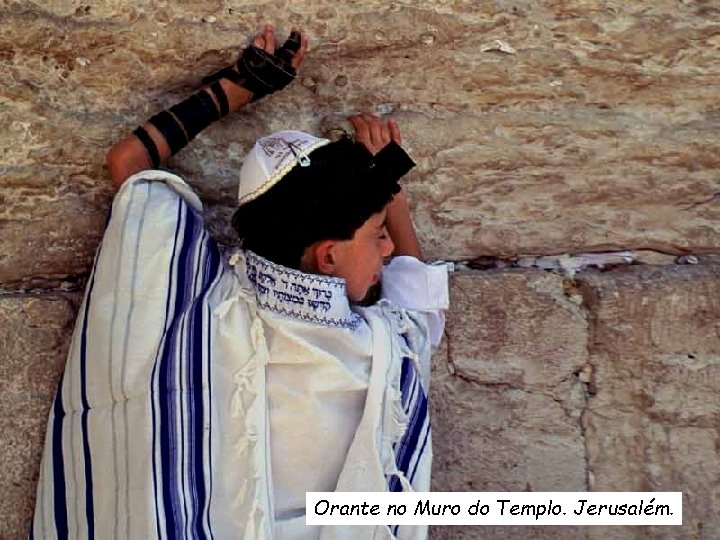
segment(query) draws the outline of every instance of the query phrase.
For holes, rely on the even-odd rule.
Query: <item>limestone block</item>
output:
[[[291,127],[319,132],[324,120],[365,109],[396,116],[403,127],[406,143],[419,165],[405,181],[413,202],[419,234],[429,256],[456,260],[482,256],[646,248],[672,253],[713,251],[718,248],[717,222],[720,212],[716,174],[720,152],[716,92],[720,77],[720,40],[714,20],[719,10],[708,3],[663,0],[658,2],[526,1],[392,3],[366,0],[340,5],[330,1],[282,3],[79,3],[66,0],[40,4],[21,1],[6,3],[0,27],[0,118],[7,127],[0,136],[0,177],[3,207],[2,282],[18,281],[29,276],[71,274],[87,270],[110,194],[102,163],[107,148],[143,120],[199,88],[201,77],[233,60],[259,22],[272,19],[284,31],[296,24],[309,34],[312,46],[298,81],[286,92],[267,98],[209,129],[170,162],[214,205],[233,205],[239,165],[254,139],[273,130]],[[44,198],[65,224],[46,240],[50,220],[40,213],[29,218],[21,207],[30,185]],[[23,243],[23,228],[37,239],[30,247]]]
[[[430,394],[434,438],[433,491],[586,491],[585,453],[580,417],[584,405],[583,386],[577,375],[587,363],[587,323],[577,304],[565,296],[562,278],[551,274],[523,271],[494,273],[465,272],[455,274],[451,281],[451,309],[448,315],[445,348],[436,355]],[[559,538],[583,538],[585,533],[578,528],[460,527],[433,527],[433,538]]]
[[[720,267],[699,265],[690,267],[633,267],[606,274],[584,274],[579,278],[585,287],[586,300],[591,313],[590,362],[593,369],[592,396],[583,417],[592,490],[597,491],[680,491],[684,493],[683,528],[593,529],[591,538],[713,538],[720,536],[720,514],[717,507],[720,494],[720,453],[717,442],[720,438],[720,321]]]
[[[555,274],[532,271],[518,270],[493,273],[455,273],[451,279],[452,286],[451,307],[447,323],[451,350],[449,358],[456,373],[484,384],[506,385],[513,388],[555,389],[586,363],[586,344],[587,322],[579,305],[566,294],[564,280]]]
[[[521,539],[544,540],[583,540],[587,538],[585,531],[579,527],[555,526],[532,527],[528,526],[434,526],[430,528],[430,540],[516,540]]]
[[[76,311],[73,302],[63,298],[48,295],[43,297],[25,296],[0,296],[0,349],[4,353],[0,366],[0,447],[2,451],[0,462],[0,487],[3,495],[0,499],[0,538],[14,539],[26,537],[34,508],[36,486],[48,413],[64,366]]]
[[[91,195],[68,192],[60,193],[55,189],[24,187],[13,191],[5,197],[1,194],[10,190],[0,189],[0,198],[4,198],[5,204],[0,210],[3,233],[0,237],[0,283],[11,283],[32,278],[56,278],[85,276],[89,272],[95,250],[101,239],[108,210],[106,197],[101,205],[91,200]]]

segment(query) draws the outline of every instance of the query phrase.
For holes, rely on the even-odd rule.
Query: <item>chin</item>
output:
[[[381,281],[370,286],[361,300],[352,302],[353,304],[365,307],[370,306],[374,304],[380,299],[382,290]]]

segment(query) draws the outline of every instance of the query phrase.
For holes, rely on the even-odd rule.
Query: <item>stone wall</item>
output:
[[[720,264],[689,266],[634,265],[608,272],[588,271],[571,278],[525,270],[456,273],[452,280],[452,302],[444,349],[436,357],[432,396],[436,443],[434,491],[683,491],[683,528],[622,527],[554,528],[466,528],[436,528],[435,538],[578,538],[599,539],[716,538],[720,533],[718,498],[720,486],[720,400],[718,396],[720,360]]]
[[[720,6],[708,0],[606,1],[591,0],[334,2],[327,0],[242,3],[235,1],[84,3],[68,0],[39,3],[9,0],[0,5],[0,288],[0,345],[0,436],[1,538],[22,537],[31,512],[45,420],[66,351],[79,296],[101,234],[112,194],[103,165],[106,148],[144,119],[194,90],[203,75],[231,61],[259,22],[272,19],[279,27],[301,26],[310,36],[312,46],[300,77],[289,90],[254,104],[208,129],[170,163],[200,191],[210,227],[223,242],[233,243],[227,227],[242,159],[255,137],[289,126],[319,133],[342,126],[344,115],[364,109],[397,117],[418,167],[405,181],[426,255],[457,262],[445,343],[435,358],[432,390],[435,437],[434,490],[683,490],[685,524],[680,528],[435,528],[434,538],[716,538],[720,536],[720,235],[719,128]]]

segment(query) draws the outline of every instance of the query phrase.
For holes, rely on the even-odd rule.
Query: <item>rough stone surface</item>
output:
[[[47,295],[44,299],[31,296],[0,297],[0,349],[3,353],[0,367],[0,473],[0,538],[9,539],[26,537],[35,502],[35,491],[48,413],[65,361],[76,310],[72,302],[64,298]]]
[[[720,491],[718,367],[720,363],[720,294],[720,265],[666,267],[632,267],[601,273],[580,273],[574,281],[537,270],[454,273],[451,282],[452,303],[443,348],[435,355],[431,391],[435,447],[433,491],[487,491],[682,490],[685,494],[683,528],[610,528],[438,527],[432,529],[432,538],[688,538],[716,538],[718,530],[717,496]],[[3,450],[1,470],[6,496],[0,508],[0,538],[20,538],[26,529],[32,506],[45,422],[65,354],[75,311],[72,302],[49,294],[41,298],[28,296],[4,297],[0,301],[0,344],[7,353],[0,370]]]
[[[684,497],[682,533],[677,528],[593,529],[592,538],[718,538],[720,532],[720,382],[720,266],[698,266],[689,268],[653,268],[633,267],[610,274],[585,275],[581,278],[591,315],[590,362],[593,368],[593,396],[582,418],[586,433],[588,463],[593,491],[683,491]]]
[[[584,406],[583,386],[577,375],[587,364],[587,320],[577,304],[567,297],[562,277],[535,271],[496,273],[459,273],[452,277],[451,310],[448,315],[445,347],[436,356],[431,391],[434,446],[433,491],[582,491],[587,490],[585,452],[580,416]],[[573,527],[552,528],[458,527],[433,527],[434,538],[542,538],[577,538],[584,533]]]
[[[707,539],[719,536],[720,456],[720,373],[720,265],[663,267],[633,266],[608,272],[581,272],[574,281],[536,271],[470,272],[454,274],[445,345],[435,356],[431,395],[435,444],[433,490],[474,491],[682,491],[684,495],[684,527],[578,527],[574,528],[468,527],[435,527],[432,538],[536,538],[643,539],[658,538]]]
[[[259,23],[271,19],[282,29],[300,25],[311,37],[311,49],[298,81],[289,90],[252,105],[206,130],[169,164],[194,185],[206,203],[205,217],[213,233],[224,243],[235,242],[228,227],[242,158],[257,137],[285,127],[336,133],[347,114],[364,110],[397,117],[418,167],[405,179],[421,240],[429,257],[456,260],[618,250],[642,250],[636,260],[650,266],[578,274],[573,281],[536,270],[458,273],[453,279],[446,347],[436,355],[432,392],[435,444],[435,490],[683,490],[686,522],[682,528],[435,528],[433,538],[674,538],[703,540],[720,537],[720,294],[720,186],[716,177],[720,161],[718,87],[720,83],[720,6],[711,1],[527,0],[399,2],[240,2],[236,0],[151,3],[5,0],[0,11],[0,289],[46,288],[41,295],[0,296],[0,459],[0,538],[23,538],[30,515],[46,417],[68,345],[76,299],[54,292],[80,285],[87,276],[112,198],[103,157],[110,145],[154,113],[189,95],[208,73],[231,62]],[[699,265],[671,266],[676,255],[696,254]]]
[[[457,260],[477,256],[641,248],[677,253],[717,250],[720,197],[715,171],[720,163],[719,119],[715,88],[720,84],[720,29],[715,22],[720,9],[707,2],[506,1],[405,3],[364,0],[340,6],[333,2],[256,3],[214,2],[134,4],[107,2],[96,5],[63,0],[50,3],[4,2],[0,24],[0,119],[6,127],[0,137],[0,167],[3,233],[0,248],[0,281],[5,283],[39,275],[55,276],[87,272],[110,198],[102,156],[111,143],[147,117],[196,89],[202,76],[233,59],[261,20],[273,20],[282,29],[298,24],[309,33],[312,48],[298,82],[290,90],[252,106],[206,131],[171,163],[214,205],[232,206],[238,167],[251,142],[261,134],[288,126],[317,132],[350,112],[368,109],[396,115],[404,129],[408,146],[420,166],[407,179],[420,234],[430,256]],[[500,52],[496,39],[511,45],[514,54]]]

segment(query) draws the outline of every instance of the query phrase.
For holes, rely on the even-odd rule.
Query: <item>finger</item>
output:
[[[293,27],[289,36],[285,42],[275,53],[277,57],[281,59],[283,63],[288,64],[294,68],[299,67],[299,63],[295,66],[294,59],[299,53],[299,51],[302,45],[302,36],[299,30],[295,27]]]
[[[299,32],[294,27],[287,39],[275,52],[275,55],[285,64],[292,65],[292,60],[299,49],[301,45],[301,37]]]
[[[262,49],[264,49],[265,45],[265,39],[264,34],[262,31],[257,34],[256,34],[251,42],[253,46]]]
[[[370,135],[367,123],[365,121],[360,115],[353,115],[348,118],[354,129],[355,133],[355,141],[365,144],[366,147],[368,147],[370,143]]]
[[[375,115],[367,114],[363,116],[368,124],[371,140],[373,146],[379,149],[383,146],[382,125],[379,119]]]
[[[399,145],[403,144],[402,143],[402,138],[399,126],[393,118],[388,121],[388,126],[390,133],[391,139]]]
[[[389,127],[389,122],[384,122],[380,121],[381,133],[381,143],[383,147],[390,143],[391,139],[391,135]]]
[[[290,32],[289,36],[281,48],[286,50],[290,52],[291,54],[295,54],[299,49],[301,45],[301,34],[299,30],[295,27],[293,27]]]
[[[273,26],[269,24],[266,24],[263,32],[265,40],[265,44],[264,49],[268,54],[274,54],[275,50],[276,43],[275,32]]]
[[[302,63],[306,54],[308,46],[308,40],[307,36],[301,34],[300,48],[293,58],[291,64],[293,68],[298,69]]]

